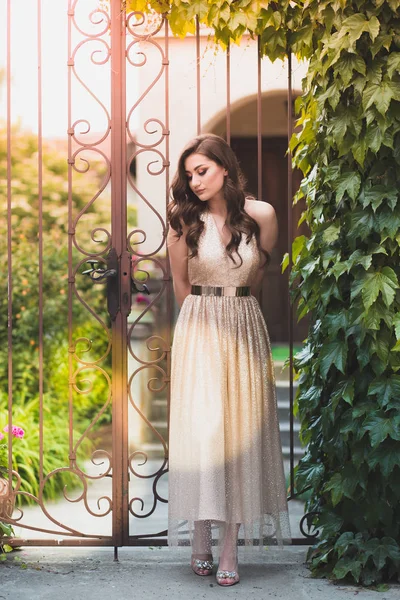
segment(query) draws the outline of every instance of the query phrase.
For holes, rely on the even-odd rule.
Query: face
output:
[[[223,167],[212,160],[201,154],[196,153],[189,156],[185,161],[185,169],[189,184],[191,189],[201,201],[207,201],[218,196],[223,188],[225,176],[227,175],[227,170]]]

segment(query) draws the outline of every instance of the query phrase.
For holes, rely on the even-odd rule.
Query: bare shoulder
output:
[[[251,199],[247,198],[245,204],[245,209],[248,214],[254,219],[255,219],[260,226],[271,223],[276,221],[276,214],[274,209],[272,205],[266,202],[260,201],[255,199]]]
[[[275,211],[272,205],[266,202],[254,200],[246,199],[245,208],[246,212],[256,221],[260,229],[260,246],[266,251],[270,253],[276,244],[278,235],[278,225]]]

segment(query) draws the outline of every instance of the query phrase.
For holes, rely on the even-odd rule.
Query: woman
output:
[[[262,546],[264,538],[289,539],[286,493],[276,406],[273,368],[268,335],[259,305],[254,295],[260,287],[266,264],[277,237],[277,221],[272,205],[245,197],[243,177],[234,153],[222,138],[209,134],[195,137],[182,152],[172,187],[173,199],[168,208],[169,230],[167,242],[176,298],[181,308],[175,330],[172,351],[170,426],[169,523],[169,544],[174,545],[190,542],[192,549],[192,568],[197,575],[212,575],[212,539],[218,540],[219,564],[216,577],[218,584],[228,586],[239,582],[237,559],[238,533],[245,544]]]

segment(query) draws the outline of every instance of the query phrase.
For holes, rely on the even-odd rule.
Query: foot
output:
[[[192,555],[191,561],[191,565],[192,569],[197,575],[204,576],[208,576],[212,574],[213,564],[212,554],[202,554],[200,555]]]
[[[231,570],[233,571],[226,570],[222,570],[219,568],[216,574],[216,579],[217,583],[221,586],[231,586],[239,583],[240,579],[237,570]]]

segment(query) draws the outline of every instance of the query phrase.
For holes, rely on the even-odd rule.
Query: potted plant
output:
[[[15,501],[15,497],[12,486],[8,478],[8,442],[4,441],[10,434],[8,425],[6,425],[0,433],[0,518],[11,518],[14,509]],[[23,439],[25,433],[23,429],[14,425],[11,431],[11,435],[15,438]]]

